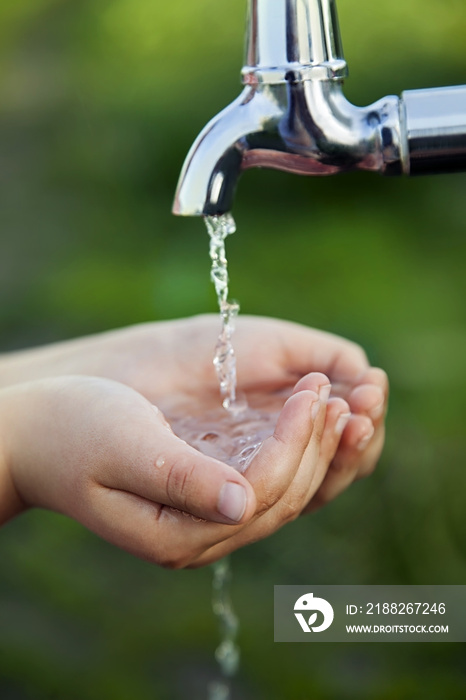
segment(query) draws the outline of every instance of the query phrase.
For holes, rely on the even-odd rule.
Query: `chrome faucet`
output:
[[[249,0],[246,63],[242,70],[244,89],[238,98],[210,121],[196,139],[184,163],[175,197],[173,212],[180,215],[220,215],[231,210],[238,178],[242,171],[252,167],[266,167],[305,175],[328,175],[351,170],[370,170],[389,175],[449,172],[466,170],[466,86],[404,91],[401,96],[387,96],[365,108],[353,106],[343,95],[342,84],[347,72],[339,31],[335,0]]]

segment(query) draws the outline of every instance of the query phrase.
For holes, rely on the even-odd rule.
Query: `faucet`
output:
[[[353,106],[344,96],[342,85],[347,73],[338,25],[336,0],[249,0],[246,63],[242,70],[242,80],[245,86],[240,96],[209,122],[194,142],[185,161],[176,190],[173,212],[180,215],[218,216],[231,211],[237,181],[242,171],[252,167],[266,167],[304,175],[328,175],[355,170],[377,171],[386,175],[412,175],[466,170],[466,85],[405,91],[400,96],[387,96],[366,107]]]

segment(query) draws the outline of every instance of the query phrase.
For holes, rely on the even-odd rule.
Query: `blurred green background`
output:
[[[244,700],[434,700],[466,698],[464,650],[460,644],[273,644],[273,584],[460,584],[466,582],[466,286],[465,175],[401,179],[359,174],[314,180],[270,171],[251,171],[242,176],[235,206],[238,231],[228,242],[232,296],[240,300],[243,312],[283,317],[348,336],[365,346],[373,363],[383,366],[390,375],[392,391],[387,446],[375,476],[357,484],[324,511],[288,526],[268,540],[234,554],[233,599],[241,620],[242,665],[233,697]],[[143,321],[216,310],[209,277],[207,237],[201,220],[173,218],[169,209],[183,158],[202,125],[239,93],[239,70],[242,64],[245,1],[185,0],[4,0],[0,5],[0,348],[8,350]],[[5,526],[0,533],[0,700],[173,700],[205,697],[205,686],[216,672],[213,654],[219,636],[210,608],[211,570],[168,572],[139,561],[101,541],[75,523],[52,513],[32,512]],[[411,88],[466,83],[466,9],[463,0],[391,0],[387,3],[339,0],[340,25],[350,74],[345,93],[355,104],[367,104],[382,96]]]

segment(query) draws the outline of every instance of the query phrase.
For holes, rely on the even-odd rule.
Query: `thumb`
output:
[[[151,417],[154,422],[148,434],[147,425],[142,433],[138,431],[137,448],[142,454],[132,456],[130,468],[120,451],[118,462],[126,467],[113,472],[112,484],[105,485],[127,491],[151,501],[187,512],[205,520],[228,524],[243,524],[251,518],[256,509],[256,499],[254,490],[248,480],[233,468],[211,457],[204,455],[183,441],[174,434],[160,411],[154,407],[156,413]],[[151,442],[146,439],[149,433]]]

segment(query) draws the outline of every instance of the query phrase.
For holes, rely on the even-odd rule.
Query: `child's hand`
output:
[[[388,387],[386,376],[381,369],[371,368],[363,351],[359,346],[340,337],[288,322],[265,318],[240,316],[233,340],[237,358],[239,388],[248,394],[257,393],[274,395],[278,389],[292,388],[303,377],[312,372],[323,372],[333,385],[328,411],[342,416],[338,426],[344,428],[336,453],[322,484],[309,502],[308,509],[314,509],[334,498],[355,479],[368,475],[375,467],[383,446]],[[217,378],[212,365],[213,351],[220,328],[218,315],[206,315],[187,319],[147,324],[4,356],[0,364],[0,387],[29,379],[68,374],[86,374],[110,378],[130,386],[154,403],[166,407],[174,397],[184,396],[196,401],[200,408],[220,404]],[[348,405],[334,401],[337,396],[345,399]]]
[[[243,545],[267,536],[300,513],[319,488],[337,449],[340,436],[336,430],[338,416],[349,409],[343,399],[335,399],[327,410],[328,379],[317,372],[303,378],[281,412],[274,436],[266,441],[243,476],[230,467],[198,452],[173,435],[160,412],[137,392],[119,383],[92,377],[66,376],[20,384],[0,391],[0,437],[1,443],[0,494],[10,494],[10,503],[44,507],[71,516],[102,537],[140,557],[173,568],[206,564]],[[6,506],[3,517],[14,515]]]

